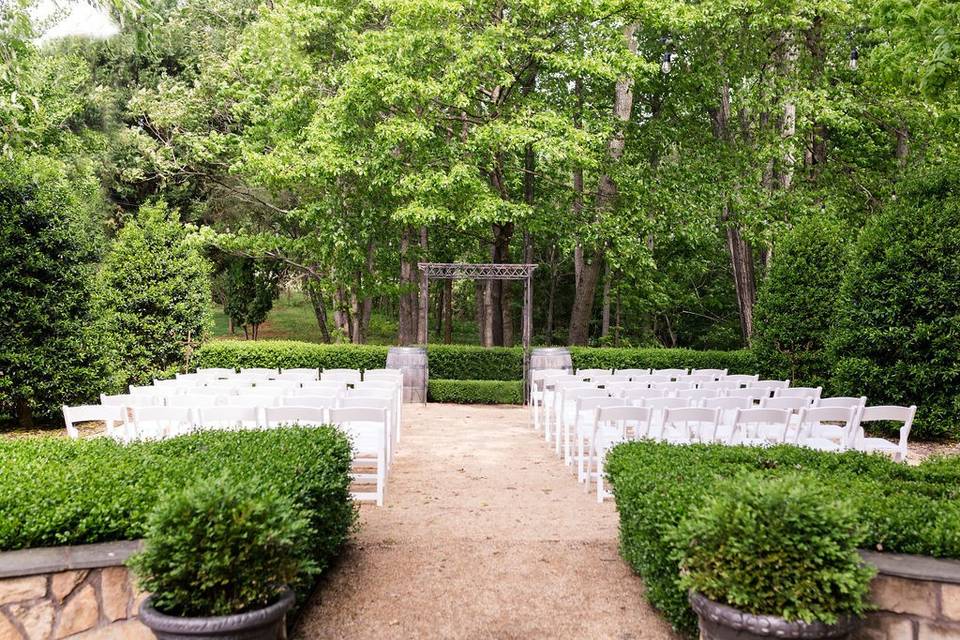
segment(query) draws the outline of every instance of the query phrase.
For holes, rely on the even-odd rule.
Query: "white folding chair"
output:
[[[617,369],[613,371],[618,375],[627,376],[631,381],[638,377],[650,375],[651,369],[630,368],[625,369]]]
[[[254,393],[268,393],[280,395],[287,395],[298,391],[302,388],[300,380],[282,380],[270,379],[257,382],[254,387]]]
[[[280,403],[280,399],[285,396],[274,394],[254,394],[251,393],[234,396],[225,396],[225,405],[235,407],[277,407]]]
[[[298,406],[284,406],[282,407],[266,407],[262,408],[263,423],[266,428],[275,428],[285,425],[314,426],[320,426],[328,423],[327,412],[321,408]]]
[[[706,389],[679,389],[673,394],[678,398],[687,398],[699,405],[704,400],[718,397],[720,392],[718,390]]]
[[[80,437],[76,424],[86,422],[104,422],[105,431],[95,435],[109,437],[118,441],[126,441],[128,437],[127,430],[127,410],[124,406],[100,404],[102,405],[83,405],[71,407],[64,405],[62,410],[67,433],[70,438],[76,439]]]
[[[285,396],[280,399],[280,405],[287,407],[308,407],[326,410],[334,408],[338,405],[339,396],[304,396]]]
[[[673,409],[689,408],[692,404],[690,400],[685,398],[676,398],[662,397],[660,398],[650,398],[642,400],[642,406],[649,408],[651,412],[649,427],[647,433],[643,434],[643,437],[655,440],[668,440],[675,434],[667,434],[665,426],[665,416],[667,411]]]
[[[390,380],[397,381],[402,387],[403,377],[403,371],[398,369],[385,369],[368,369],[364,371],[362,377],[363,381],[378,380]]]
[[[760,408],[778,409],[790,411],[797,414],[802,409],[813,406],[813,402],[811,397],[765,397],[760,399]]]
[[[184,392],[194,387],[195,383],[188,379],[177,378],[173,379],[153,379],[153,387],[166,393],[175,392]]]
[[[680,444],[709,441],[715,437],[719,420],[719,410],[699,407],[685,407],[683,408],[668,408],[664,410],[662,437],[663,440]]]
[[[285,380],[315,381],[319,380],[319,369],[315,368],[291,368],[287,369],[281,368],[278,379]]]
[[[399,426],[396,411],[396,392],[390,389],[358,388],[350,391],[339,398],[337,406],[343,408],[361,408],[366,407],[381,408],[387,411],[388,428],[387,451],[388,463],[392,463],[394,446],[398,441]]]
[[[101,405],[128,407],[141,406],[158,406],[163,399],[155,396],[135,396],[128,394],[109,395],[101,394],[100,397]]]
[[[711,383],[716,381],[714,377],[709,375],[697,375],[691,374],[686,376],[679,379],[680,381],[693,384],[696,388],[697,387],[702,384]]]
[[[575,382],[573,383],[562,383],[557,390],[557,400],[554,414],[555,418],[553,429],[554,448],[556,455],[563,456],[562,444],[567,436],[571,427],[577,421],[577,401],[582,398],[609,398],[608,392],[598,388],[589,383]]]
[[[374,408],[335,408],[330,411],[330,422],[339,427],[349,435],[352,442],[354,455],[353,462],[355,466],[368,467],[375,463],[375,473],[352,472],[353,481],[364,483],[375,482],[375,492],[351,492],[355,500],[374,500],[378,507],[383,505],[387,466],[387,421],[386,410]]]
[[[652,369],[652,375],[662,376],[666,376],[672,379],[682,378],[688,375],[688,369],[670,368],[666,368],[664,369]]]
[[[166,397],[165,402],[165,406],[174,407],[210,408],[225,403],[224,397],[207,394],[197,395],[175,395]]]
[[[825,451],[844,451],[852,444],[857,426],[858,409],[854,407],[845,408],[839,407],[814,408],[801,409],[795,441],[798,445]]]
[[[880,452],[893,455],[894,459],[899,462],[906,462],[908,454],[908,439],[917,408],[914,404],[909,407],[897,406],[878,406],[861,408],[853,444],[856,449],[867,452]],[[883,438],[871,437],[866,437],[863,424],[877,421],[898,422],[903,423],[899,430],[899,440],[897,444]]]
[[[685,381],[661,382],[656,382],[651,384],[651,389],[662,391],[669,396],[675,396],[676,392],[682,390],[689,390],[694,388],[693,383]]]
[[[821,397],[822,387],[793,387],[791,388],[785,388],[775,389],[773,393],[773,397],[789,397],[794,398],[801,397],[811,399],[811,402],[816,402]]]
[[[250,368],[241,368],[239,373],[241,377],[276,377],[279,373],[279,368],[253,367]]]
[[[724,376],[721,380],[728,382],[735,383],[741,386],[746,386],[752,383],[759,381],[759,375],[734,374]]]
[[[732,388],[725,391],[725,396],[730,397],[749,398],[753,401],[756,402],[770,395],[770,390],[765,388]]]
[[[159,439],[176,436],[188,432],[194,427],[195,421],[194,408],[186,407],[145,406],[132,408],[132,420],[131,439]]]
[[[819,398],[812,404],[818,408],[822,407],[845,408],[855,407],[859,410],[865,407],[867,400],[865,395],[860,397],[837,397]]]
[[[567,371],[560,369],[538,369],[530,372],[530,396],[529,403],[531,414],[531,422],[535,432],[540,430],[543,417],[543,407],[546,396],[545,381],[548,377],[557,376],[563,376],[567,375]]]
[[[198,375],[208,379],[227,378],[234,376],[236,372],[236,370],[232,368],[198,368],[196,372]]]
[[[785,380],[759,380],[749,383],[746,387],[758,387],[767,388],[772,390],[789,388],[790,384],[790,379]]]
[[[212,406],[198,408],[197,428],[204,429],[236,430],[245,429],[255,429],[264,425],[264,420],[261,414],[261,409],[257,407],[244,407]]]
[[[704,376],[709,376],[713,378],[713,380],[717,380],[727,375],[728,371],[727,369],[692,369],[689,375]]]
[[[655,383],[664,383],[671,382],[672,380],[671,376],[665,375],[655,375],[652,374],[648,375],[641,375],[633,377],[631,381],[649,386]]]
[[[581,398],[576,401],[576,418],[573,424],[565,434],[564,455],[566,464],[572,464],[574,455],[570,441],[571,437],[576,439],[576,446],[577,476],[579,482],[583,482],[585,478],[585,467],[584,463],[585,451],[585,442],[591,435],[593,431],[593,424],[596,410],[602,407],[623,406],[623,400],[607,397],[593,397]]]
[[[733,433],[736,416],[738,411],[744,409],[748,409],[753,407],[753,399],[746,397],[733,397],[720,396],[704,399],[701,403],[703,407],[710,408],[718,410],[719,414],[717,433],[715,435],[714,440],[722,442],[729,442]]]
[[[740,389],[740,383],[736,381],[728,381],[720,379],[722,380],[710,382],[703,382],[698,385],[698,389],[703,389],[714,390],[720,392],[725,392],[729,390],[733,390]]]
[[[639,439],[649,431],[650,409],[643,407],[608,406],[596,408],[590,440],[590,450],[587,458],[586,487],[588,492],[592,478],[596,478],[597,496],[598,502],[602,502],[609,493],[605,491],[603,484],[604,464],[607,451],[614,445],[629,439]],[[596,462],[596,471],[592,470]],[[633,431],[632,438],[628,431]]]
[[[738,409],[732,429],[726,443],[731,445],[766,446],[772,443],[782,443],[787,441],[791,412],[785,409],[757,408]]]
[[[321,374],[320,379],[322,381],[342,381],[352,385],[352,384],[361,382],[362,377],[361,372],[356,369],[324,369]]]
[[[629,377],[618,374],[603,374],[594,376],[591,378],[591,382],[596,385],[607,389],[611,384],[628,383],[630,382]]]
[[[575,375],[585,380],[589,380],[596,376],[609,375],[612,373],[612,369],[590,368],[578,369],[575,371]]]
[[[622,398],[626,404],[636,406],[644,406],[644,402],[648,399],[661,398],[667,398],[666,393],[661,390],[649,388],[629,388],[621,391],[618,397]]]

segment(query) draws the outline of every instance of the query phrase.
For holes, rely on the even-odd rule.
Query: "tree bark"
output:
[[[604,259],[605,246],[601,245],[588,252],[588,248],[583,248],[580,264],[575,266],[579,272],[569,330],[569,344],[574,345],[587,345],[590,320],[592,315],[597,284]],[[613,115],[620,125],[607,143],[607,155],[611,162],[616,163],[621,159],[625,145],[624,125],[630,120],[633,103],[633,78],[624,76],[616,84],[614,96]],[[607,210],[614,206],[618,193],[618,189],[611,175],[605,174],[600,177],[596,198],[597,210]],[[634,22],[624,27],[624,37],[630,53],[637,53],[637,44],[634,36],[637,26]]]
[[[443,326],[443,342],[446,344],[452,344],[453,340],[453,319],[452,280],[444,280],[442,284],[442,307],[441,314]]]
[[[475,291],[475,316],[478,329],[480,344],[485,347],[490,345],[489,338],[488,325],[486,319],[486,300],[487,282],[479,281],[474,283]]]
[[[601,337],[607,337],[610,330],[610,310],[611,302],[610,298],[611,278],[611,270],[608,262],[604,274],[602,297],[601,328]]]
[[[328,321],[326,309],[322,294],[317,286],[313,283],[308,282],[306,286],[308,295],[314,310],[316,320],[320,329],[322,338],[324,343],[331,343],[331,338],[327,324]]]
[[[415,305],[416,311],[417,343],[423,345],[427,344],[429,328],[426,315],[429,308],[429,281],[425,274],[420,272],[414,264],[413,271],[413,275],[419,281],[417,305]],[[428,232],[426,226],[421,226],[419,236],[420,255],[422,259],[426,260],[428,253]]]
[[[730,255],[738,306],[740,314],[742,336],[745,344],[749,346],[753,329],[753,309],[756,297],[756,291],[754,267],[752,250],[748,243],[744,240],[736,223],[731,220],[732,216],[729,205],[724,204],[722,218],[726,225],[727,242]]]
[[[400,278],[401,292],[399,298],[398,341],[400,345],[415,344],[417,331],[415,301],[415,294],[412,290],[415,284],[411,251],[412,230],[406,227],[401,234],[400,245]]]
[[[546,332],[548,345],[554,344],[555,321],[555,305],[557,282],[558,278],[556,260],[556,245],[551,245],[549,260],[549,281],[548,300],[546,324]]]

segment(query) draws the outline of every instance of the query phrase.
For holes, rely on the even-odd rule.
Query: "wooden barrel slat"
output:
[[[418,402],[425,403],[427,399],[427,386],[429,374],[427,352],[424,347],[391,347],[388,351],[386,366],[392,369],[400,369],[403,373],[403,402],[408,403]]]

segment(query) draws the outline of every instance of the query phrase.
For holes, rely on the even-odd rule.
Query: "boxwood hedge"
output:
[[[430,379],[428,383],[428,401],[433,402],[468,404],[522,404],[523,398],[523,390],[522,381],[510,380],[506,381],[488,380],[454,380]]]
[[[349,535],[355,521],[355,508],[349,497],[350,444],[344,435],[331,427],[307,428],[294,427],[265,431],[208,431],[162,441],[120,445],[107,439],[68,440],[50,437],[0,441],[0,550],[136,539],[144,536],[146,523],[159,498],[190,484],[228,474],[270,486],[293,502],[310,521],[312,556],[319,568],[325,568]]]
[[[197,365],[201,367],[257,367],[380,368],[385,366],[388,347],[365,345],[328,345],[291,341],[213,341],[202,346],[197,353]],[[732,373],[757,373],[755,362],[749,350],[731,351],[700,351],[685,349],[634,348],[575,348],[570,351],[576,368],[727,368]],[[523,371],[523,353],[520,347],[485,347],[458,345],[428,345],[428,357],[431,378],[447,380],[521,380]]]
[[[620,516],[620,553],[645,581],[647,597],[679,629],[693,634],[697,622],[678,583],[679,572],[675,530],[692,510],[702,505],[706,497],[717,493],[717,483],[748,471],[766,478],[777,478],[793,473],[808,476],[831,494],[853,506],[866,532],[865,547],[876,550],[955,558],[960,558],[960,458],[933,458],[917,466],[897,464],[884,457],[853,452],[834,454],[786,446],[762,448],[695,445],[677,446],[647,442],[622,444],[612,451],[606,463]]]

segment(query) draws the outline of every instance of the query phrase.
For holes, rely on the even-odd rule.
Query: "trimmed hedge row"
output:
[[[136,539],[144,536],[147,519],[160,498],[191,484],[231,474],[234,478],[252,478],[291,499],[309,520],[313,559],[322,571],[348,537],[357,516],[349,495],[351,452],[349,440],[333,427],[305,428],[293,427],[264,431],[206,431],[162,441],[121,445],[105,438],[74,440],[46,438],[0,440],[0,534],[0,550]]]
[[[197,353],[196,362],[198,367],[281,367],[354,368],[358,369],[381,368],[385,366],[388,347],[365,345],[330,345],[280,340],[274,341],[212,341],[202,346]],[[570,351],[575,368],[714,368],[727,369],[732,373],[757,373],[755,361],[750,351],[699,351],[686,349],[573,347]],[[523,350],[518,347],[485,347],[454,345],[428,345],[430,376],[437,379],[450,380],[483,380],[498,381],[523,379]]]
[[[522,404],[523,398],[523,386],[522,381],[472,380],[459,380],[429,379],[428,384],[428,401],[433,402],[468,404]]]
[[[648,599],[681,631],[694,633],[697,622],[679,585],[679,553],[674,532],[687,515],[718,490],[716,484],[742,473],[756,473],[762,478],[779,478],[793,473],[808,477],[830,494],[852,506],[866,532],[865,547],[879,550],[942,557],[960,558],[960,458],[933,458],[917,466],[900,465],[882,456],[850,452],[836,454],[786,446],[759,448],[699,445],[677,446],[648,442],[635,442],[615,447],[604,465],[613,486],[620,518],[620,543],[622,556],[644,580]]]

